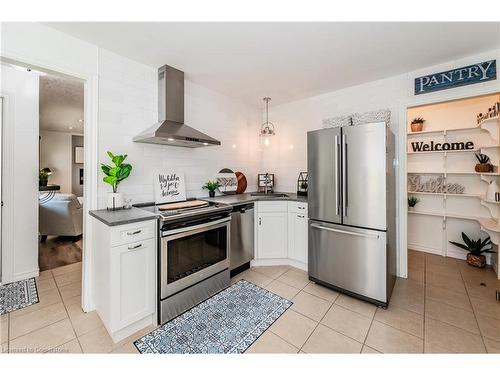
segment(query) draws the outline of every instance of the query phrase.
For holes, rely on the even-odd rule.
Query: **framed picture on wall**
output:
[[[83,164],[84,162],[84,147],[78,146],[76,146],[74,150],[74,159],[76,164]]]

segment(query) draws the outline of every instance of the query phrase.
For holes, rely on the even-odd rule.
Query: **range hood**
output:
[[[221,142],[185,124],[184,123],[184,72],[167,65],[165,65],[158,69],[158,122],[133,138],[133,142],[149,143],[192,148],[214,145],[220,145]]]

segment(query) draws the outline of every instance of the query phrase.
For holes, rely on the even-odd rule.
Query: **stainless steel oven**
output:
[[[189,218],[176,222],[160,223],[160,230],[161,242],[159,271],[160,323],[167,321],[219,291],[229,285],[230,216],[227,212],[220,214]]]

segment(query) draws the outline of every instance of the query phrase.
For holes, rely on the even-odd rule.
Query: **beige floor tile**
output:
[[[328,301],[305,292],[301,291],[292,300],[293,304],[290,308],[314,320],[319,322],[323,317],[326,313],[332,304],[332,302]]]
[[[438,345],[429,343],[424,341],[424,354],[455,354],[457,353],[451,350],[451,349],[439,346]]]
[[[488,353],[500,353],[500,341],[493,340],[488,338],[485,338],[483,339]]]
[[[466,292],[462,278],[455,278],[448,275],[444,275],[439,273],[430,272],[426,272],[426,285],[432,285],[450,290],[459,293],[466,294]]]
[[[266,285],[266,289],[280,296],[289,300],[293,299],[299,292],[300,290],[298,289],[281,282],[277,280],[273,280],[270,284]]]
[[[39,272],[38,280],[43,280],[48,278],[52,278],[53,276],[51,270],[45,270],[47,271],[43,271]]]
[[[475,334],[479,334],[479,329],[477,325],[475,315],[470,311],[464,310],[459,308],[432,300],[427,300],[425,307],[425,316],[449,324],[468,331]]]
[[[51,270],[54,277],[70,272],[80,272],[81,274],[82,268],[82,262],[77,262],[79,263],[75,263],[55,268]]]
[[[408,266],[414,268],[424,268],[425,260],[425,254],[421,252],[417,251],[409,250],[408,253]]]
[[[374,320],[370,328],[365,344],[383,353],[423,353],[423,339],[417,337]]]
[[[369,318],[373,318],[374,315],[377,308],[375,305],[343,294],[339,294],[341,295],[335,300],[335,304],[339,305],[352,311],[356,312]]]
[[[111,353],[116,354],[140,354],[136,347],[135,346],[132,341],[131,341],[119,346],[113,350],[112,349]]]
[[[484,353],[485,349],[481,337],[462,329],[430,318],[426,318],[425,323],[425,346],[442,348],[459,353]]]
[[[308,293],[332,302],[333,302],[338,298],[339,294],[339,293],[331,289],[318,284],[313,282],[310,282],[303,290]]]
[[[270,266],[254,267],[250,268],[254,271],[262,274],[273,279],[277,278],[287,271],[288,271],[290,267],[285,265],[282,265],[278,266]]]
[[[366,345],[364,345],[362,349],[361,354],[381,354],[381,353],[374,349]]]
[[[314,331],[302,348],[303,351],[307,353],[360,353],[362,348],[363,344],[352,339],[325,326],[320,324]]]
[[[36,278],[37,290],[39,293],[42,292],[52,289],[56,289],[57,287],[54,278],[50,277],[46,278],[41,280]]]
[[[466,284],[467,291],[470,297],[473,297],[487,300],[494,301],[496,297],[496,290],[499,289],[500,291],[500,286],[498,287],[490,283],[485,286],[483,286],[478,283],[474,283],[472,284]]]
[[[39,301],[38,303],[29,306],[15,311],[11,313],[11,317],[18,317],[41,309],[54,304],[62,302],[61,297],[57,288],[53,289],[38,291]]]
[[[120,341],[115,344],[115,347],[121,346],[129,342],[132,342],[150,333],[154,330],[158,328],[158,326],[150,325],[149,325]]]
[[[55,281],[58,287],[61,287],[70,284],[81,282],[82,278],[82,276],[81,272],[70,272],[55,276],[54,277]]]
[[[295,269],[292,268],[279,277],[278,280],[284,283],[299,289],[303,289],[309,282],[309,280],[307,274],[302,271]]]
[[[455,280],[462,282],[462,276],[459,267],[451,267],[448,265],[443,265],[430,263],[426,265],[425,269],[426,275],[430,273],[432,274],[436,274],[444,276],[447,276],[447,278]]]
[[[93,330],[102,326],[103,324],[101,320],[96,311],[93,311],[86,313],[82,311],[78,314],[71,314],[70,319],[76,334],[79,337]]]
[[[246,270],[240,274],[241,278],[239,279],[244,279],[260,287],[265,287],[274,280],[269,277],[259,273],[252,270]]]
[[[481,333],[485,337],[498,341],[500,341],[500,320],[488,316],[478,315],[477,319]]]
[[[343,334],[360,342],[364,342],[371,323],[371,319],[367,317],[337,305],[333,305],[322,320],[321,324],[325,325]]]
[[[269,331],[265,331],[244,353],[272,353],[276,354],[283,353],[298,353],[299,349],[282,339],[280,337]]]
[[[78,339],[80,343],[83,353],[108,353],[115,349],[116,347],[113,341],[104,327],[103,326],[79,337]]]
[[[394,287],[390,301],[390,304],[396,306],[421,314],[424,314],[424,284],[408,279],[404,279],[398,278]]]
[[[289,309],[275,322],[270,326],[269,330],[296,347],[300,348],[304,343],[317,325],[317,322],[298,313],[290,309]]]
[[[9,322],[8,324],[9,319],[9,315],[7,314],[0,316],[0,344],[3,344],[7,342],[8,340],[8,328]]]
[[[10,341],[10,352],[27,353],[42,353],[68,342],[75,338],[75,335],[69,319],[65,319],[53,324],[19,337]]]
[[[466,263],[461,260],[460,260],[454,258],[431,254],[426,253],[425,255],[425,259],[426,265],[433,264],[431,265],[436,265],[447,266],[451,268],[458,268],[461,264]]]
[[[47,353],[62,354],[81,354],[82,352],[78,339],[74,339],[69,342],[59,346],[55,348],[48,351]]]
[[[462,293],[458,293],[451,290],[430,285],[426,285],[426,294],[425,296],[427,300],[432,300],[470,311],[472,311],[472,307],[469,301],[468,295]]]
[[[419,282],[424,282],[424,279],[425,273],[423,268],[420,268],[408,267],[408,278]]]
[[[470,265],[465,264],[465,266],[460,269],[463,278],[466,283],[473,283],[477,282],[478,283],[482,282],[487,283],[495,283],[499,281],[495,272],[491,267],[487,267],[482,269],[474,267],[468,266]]]
[[[0,346],[0,354],[5,354],[9,353],[8,344],[9,343],[1,343]]]
[[[67,318],[68,316],[65,308],[63,304],[60,302],[29,313],[16,317],[11,318],[10,323],[10,341],[18,337],[47,326]]]
[[[64,301],[72,297],[78,296],[82,294],[81,293],[82,286],[81,282],[77,282],[77,283],[70,284],[63,286],[59,288],[60,293],[63,300]]]
[[[424,316],[408,310],[403,309],[393,305],[389,305],[387,309],[378,308],[374,318],[375,320],[418,337],[423,338],[424,330]]]
[[[476,315],[488,316],[493,318],[500,319],[500,304],[495,299],[485,300],[487,299],[482,299],[475,297],[471,297],[471,301],[473,309]]]

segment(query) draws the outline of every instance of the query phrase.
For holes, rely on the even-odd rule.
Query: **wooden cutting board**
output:
[[[174,210],[190,208],[195,208],[199,207],[208,206],[209,202],[198,200],[191,200],[193,201],[188,201],[172,203],[162,205],[158,206],[159,211],[160,210]]]

